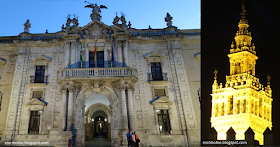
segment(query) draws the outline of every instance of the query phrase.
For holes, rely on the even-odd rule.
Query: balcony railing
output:
[[[48,81],[48,76],[30,76],[30,83],[47,83]]]
[[[167,73],[157,74],[159,73],[148,73],[148,81],[167,81],[168,80],[167,77]]]
[[[96,77],[104,76],[105,77],[112,76],[110,77],[117,76],[136,76],[137,72],[136,73],[136,69],[128,67],[114,67],[110,68],[74,68],[64,69],[59,71],[59,77]]]

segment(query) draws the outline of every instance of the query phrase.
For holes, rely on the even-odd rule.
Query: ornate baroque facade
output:
[[[235,38],[235,43],[231,44],[230,54],[228,54],[230,65],[230,76],[226,76],[226,82],[224,86],[220,82],[220,86],[217,81],[217,70],[215,70],[215,78],[212,87],[212,107],[211,126],[214,127],[217,132],[217,140],[226,140],[226,132],[232,127],[236,133],[235,140],[245,140],[245,133],[249,127],[254,131],[255,140],[258,140],[260,145],[263,145],[263,133],[267,128],[272,129],[272,123],[271,119],[272,113],[272,91],[270,87],[270,77],[268,76],[268,80],[267,87],[264,87],[255,76],[255,67],[257,58],[254,44],[250,42],[252,41],[251,33],[247,30],[249,26],[248,22],[245,18],[246,12],[244,4],[243,4],[242,18],[238,24],[239,30],[236,34]]]
[[[105,127],[105,134],[111,141],[112,145],[118,146],[127,145],[126,134],[129,130],[136,131],[140,138],[142,146],[200,146],[200,105],[197,92],[200,88],[200,30],[180,30],[172,25],[170,14],[165,19],[169,27],[162,29],[150,29],[142,30],[131,28],[131,24],[126,25],[124,16],[114,19],[113,25],[109,26],[101,22],[100,12],[95,10],[101,7],[92,5],[93,11],[91,16],[92,21],[82,27],[78,27],[78,20],[68,18],[66,25],[61,31],[55,33],[35,34],[29,34],[30,24],[29,20],[24,24],[25,28],[23,33],[18,36],[0,37],[0,90],[3,94],[0,115],[0,143],[11,141],[49,142],[49,145],[60,146],[68,146],[68,137],[72,136],[70,129],[72,122],[77,130],[76,142],[77,146],[83,146],[87,140],[96,136],[95,127]],[[117,22],[121,20],[121,25]]]

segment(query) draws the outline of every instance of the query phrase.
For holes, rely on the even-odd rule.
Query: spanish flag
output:
[[[94,55],[94,59],[95,65],[97,61],[97,57],[96,46],[96,41],[95,43],[95,48]]]

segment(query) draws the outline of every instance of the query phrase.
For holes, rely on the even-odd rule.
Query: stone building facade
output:
[[[91,16],[92,21],[82,27],[78,27],[78,20],[68,18],[66,25],[61,31],[55,33],[35,34],[29,33],[30,24],[29,19],[25,24],[24,32],[17,36],[0,37],[0,90],[3,95],[1,99],[0,126],[1,146],[5,142],[14,141],[47,142],[51,145],[58,146],[67,146],[68,138],[72,136],[70,127],[73,123],[77,129],[76,146],[83,146],[87,140],[102,135],[110,139],[113,146],[127,146],[126,134],[129,130],[134,131],[139,135],[142,146],[200,146],[200,105],[197,92],[200,88],[200,30],[180,30],[172,25],[172,17],[168,14],[165,19],[169,27],[161,29],[149,29],[143,30],[132,28],[130,23],[126,24],[124,16],[115,18],[112,26],[102,23],[100,13],[94,11],[100,6],[92,6],[93,12]]]

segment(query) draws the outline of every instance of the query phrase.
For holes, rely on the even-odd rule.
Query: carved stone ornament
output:
[[[162,62],[162,60],[166,59],[164,58],[166,57],[158,53],[155,52],[151,54],[144,57],[144,58],[148,60],[148,62]]]
[[[36,58],[31,60],[31,62],[35,63],[37,65],[45,65],[49,62],[50,62],[52,58],[48,56],[44,55],[41,55]]]
[[[92,24],[90,28],[84,30],[85,38],[88,39],[101,39],[108,38],[107,31],[108,33],[108,30],[102,27],[95,23],[96,24]]]
[[[161,97],[156,100],[150,103],[150,104],[155,105],[171,105],[174,103],[165,97]]]

